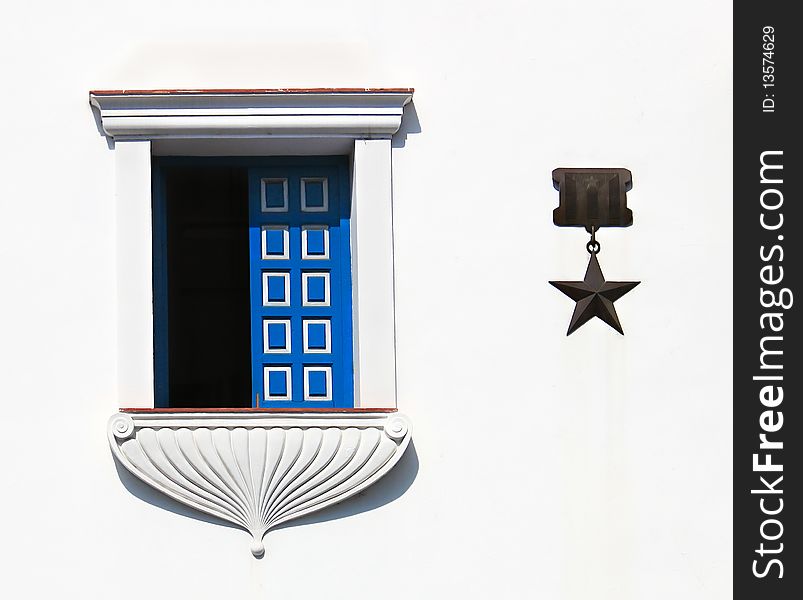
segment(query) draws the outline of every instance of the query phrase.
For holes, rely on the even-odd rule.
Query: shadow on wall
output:
[[[91,106],[91,111],[97,131],[101,137],[105,138],[108,149],[113,150],[115,147],[114,139],[106,134],[102,126],[102,121],[99,109],[95,106]]]
[[[346,500],[315,513],[289,521],[275,528],[280,529],[328,521],[367,512],[393,502],[409,489],[416,477],[419,469],[419,462],[412,439],[407,449],[396,465],[383,477],[365,490]],[[159,492],[133,475],[115,459],[113,458],[120,482],[131,494],[145,502],[170,512],[200,521],[237,529],[242,529],[231,523],[188,507]]]
[[[416,134],[421,132],[421,128],[414,102],[410,102],[404,107],[402,123],[399,130],[392,138],[391,144],[393,148],[401,148],[405,146],[406,141],[408,134]]]

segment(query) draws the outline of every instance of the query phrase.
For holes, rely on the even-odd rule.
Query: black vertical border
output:
[[[803,303],[801,248],[803,241],[800,150],[802,133],[798,113],[801,107],[799,56],[802,48],[799,24],[792,14],[795,3],[743,2],[734,4],[734,425],[734,598],[777,600],[803,599],[803,538],[800,531],[802,505],[800,491],[802,441],[801,380],[803,376],[803,355],[800,350],[803,336],[798,304]],[[756,472],[753,468],[754,454],[764,463],[767,451],[759,449],[762,413],[770,409],[760,403],[760,390],[770,382],[753,380],[755,376],[783,374],[783,382],[771,382],[783,387],[784,399],[765,423],[777,422],[783,412],[783,426],[776,432],[767,434],[769,440],[783,441],[783,449],[772,451],[772,462],[782,464],[783,472]],[[765,151],[783,151],[783,185],[761,184],[761,153]],[[788,289],[796,296],[790,309],[761,307],[761,289]],[[764,27],[774,27],[773,68],[774,88],[764,88]],[[783,350],[783,356],[774,355],[773,361],[784,365],[782,370],[760,369],[761,339],[769,335],[784,337],[767,343]],[[773,212],[761,207],[761,192],[773,186],[783,193],[783,205]],[[761,315],[768,312],[783,312],[783,332],[774,332],[762,326]],[[769,519],[779,519],[784,531],[776,541],[762,538],[762,523]],[[767,489],[760,479],[761,475],[772,484],[782,474],[783,480],[774,488],[783,490],[783,494],[752,494],[751,490]],[[770,264],[775,266],[764,274],[776,278],[782,266],[784,279],[772,287],[761,282],[761,268]],[[761,213],[771,225],[783,212],[784,226],[771,232],[761,227]],[[784,509],[776,515],[763,514],[760,499],[764,498],[766,510],[776,510],[782,497]],[[765,533],[773,538],[781,528],[772,521],[764,526]],[[769,254],[774,244],[783,247],[783,261],[778,250],[765,262],[760,253]],[[775,557],[783,564],[783,578],[777,563],[767,570],[768,562]],[[783,550],[776,554],[759,554],[763,542],[765,549]],[[774,112],[763,112],[768,108],[767,97],[775,100]],[[771,193],[767,198],[777,202],[778,194]],[[768,573],[762,579],[753,572]]]

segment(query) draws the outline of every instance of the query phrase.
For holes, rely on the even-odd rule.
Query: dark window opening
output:
[[[247,169],[230,167],[196,167],[172,166],[161,169],[166,256],[167,308],[168,406],[175,408],[251,407],[249,260],[248,232],[249,228]]]

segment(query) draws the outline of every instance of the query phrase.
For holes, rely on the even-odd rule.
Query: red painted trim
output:
[[[398,412],[396,408],[119,408],[120,412],[126,413],[149,414],[156,414],[163,413],[167,414],[178,413],[272,413],[276,414],[287,413],[390,413]]]
[[[213,94],[219,95],[234,94],[327,94],[378,93],[401,93],[414,94],[414,88],[267,88],[263,89],[162,89],[140,90],[91,90],[89,94],[97,96],[126,95],[190,95]]]

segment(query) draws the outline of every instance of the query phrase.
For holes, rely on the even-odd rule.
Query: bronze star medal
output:
[[[567,336],[571,334],[594,317],[598,317],[621,334],[624,333],[620,323],[613,303],[638,285],[641,282],[627,282],[605,281],[595,252],[592,253],[583,281],[550,281],[549,283],[577,302],[569,325]]]

